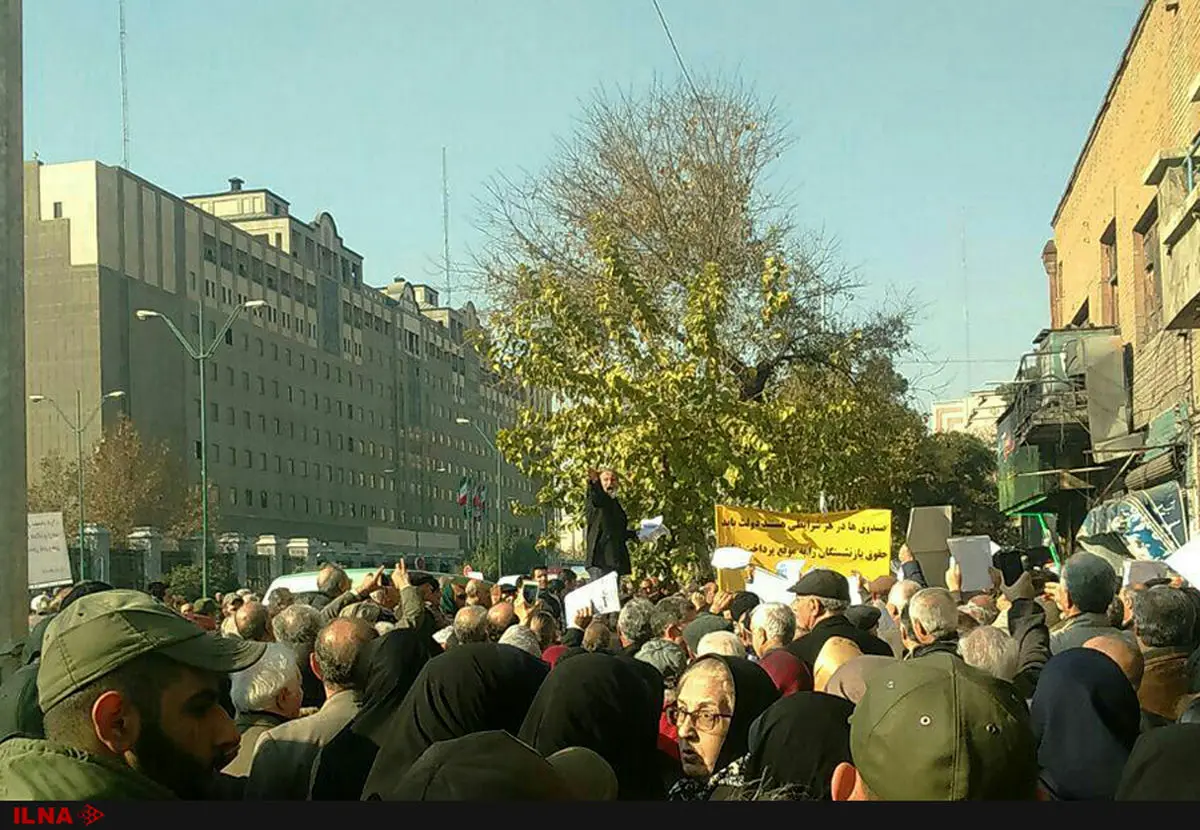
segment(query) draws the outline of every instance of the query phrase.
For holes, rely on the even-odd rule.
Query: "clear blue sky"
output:
[[[659,0],[693,74],[738,74],[777,102],[797,141],[772,180],[795,194],[799,219],[838,238],[843,259],[858,269],[867,303],[910,292],[921,307],[916,340],[934,361],[967,358],[963,295],[970,297],[971,358],[1002,363],[907,366],[923,401],[962,394],[968,385],[1011,378],[1017,358],[1048,320],[1046,283],[1039,257],[1052,214],[1141,6],[1141,0],[824,0]],[[328,208],[349,245],[366,256],[366,279],[380,285],[396,275],[434,282],[442,244],[440,149],[449,148],[452,258],[463,259],[479,241],[472,226],[483,184],[492,174],[539,168],[571,125],[579,103],[600,85],[641,87],[657,75],[674,79],[679,72],[650,0],[342,0],[126,0],[133,171],[179,195],[220,190],[233,175],[279,192],[306,220]],[[117,0],[25,0],[26,150],[49,162],[94,158],[116,165],[121,158]],[[965,218],[968,286],[964,292],[961,236]]]

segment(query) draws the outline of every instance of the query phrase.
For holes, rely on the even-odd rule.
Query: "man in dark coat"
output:
[[[617,498],[618,476],[611,470],[589,472],[586,509],[588,567],[600,570],[602,575],[615,570],[620,575],[628,575],[632,572],[627,545],[629,540],[636,538],[636,534],[628,527],[628,517]]]

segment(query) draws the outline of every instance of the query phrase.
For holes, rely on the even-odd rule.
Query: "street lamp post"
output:
[[[501,478],[502,457],[495,444],[478,425],[468,418],[458,417],[455,422],[460,425],[469,425],[474,428],[493,451],[496,457],[496,513],[497,523],[496,532],[497,578],[503,577],[502,558],[502,489]]]
[[[200,443],[202,526],[201,581],[201,594],[208,597],[209,567],[208,542],[209,532],[209,505],[207,452],[207,433],[206,364],[212,356],[237,318],[245,311],[264,307],[268,304],[262,299],[250,300],[240,303],[231,311],[222,327],[210,343],[204,345],[204,303],[202,298],[199,307],[197,344],[193,345],[168,316],[153,310],[139,309],[134,313],[139,321],[158,319],[163,321],[191,359],[197,362],[199,370],[200,417],[199,421]]]
[[[74,420],[67,416],[52,397],[39,394],[29,395],[29,401],[34,404],[49,402],[75,436],[77,455],[77,490],[79,510],[78,521],[78,539],[80,563],[80,580],[87,580],[87,558],[85,550],[85,476],[83,460],[83,447],[82,436],[100,411],[106,401],[124,397],[125,391],[115,390],[104,394],[85,421],[82,410],[82,392],[76,389],[76,414]]]

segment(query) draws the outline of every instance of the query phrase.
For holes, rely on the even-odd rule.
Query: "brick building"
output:
[[[1040,459],[1026,459],[1023,470],[1009,469],[1010,511],[1028,510],[1032,500],[1068,494],[1055,508],[1060,518],[1068,501],[1070,515],[1060,531],[1065,537],[1113,534],[1120,525],[1160,525],[1146,532],[1186,537],[1188,524],[1195,528],[1197,455],[1192,449],[1196,434],[1191,414],[1197,407],[1194,329],[1200,325],[1200,230],[1193,224],[1200,208],[1195,167],[1200,119],[1200,3],[1147,0],[1053,215],[1053,236],[1041,253],[1050,291],[1051,329],[1040,337],[1010,392],[1013,399],[1025,398],[1024,422],[1014,409],[1001,424],[1001,436],[1015,452],[1036,445]],[[1050,429],[1039,440],[1027,441],[1030,415]],[[1017,482],[1016,476],[1041,477],[1036,484]]]

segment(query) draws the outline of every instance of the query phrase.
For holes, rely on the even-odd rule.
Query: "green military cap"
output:
[[[224,673],[240,671],[254,664],[265,652],[265,644],[211,636],[199,627],[158,603],[147,594],[130,590],[111,590],[82,597],[54,618],[46,630],[37,680],[39,705],[44,713],[76,691],[140,656],[154,652],[196,669]]]
[[[193,605],[193,613],[208,616],[215,616],[221,609],[213,598],[199,598]]]
[[[872,675],[864,695],[851,718],[850,746],[853,762],[872,797],[889,801],[1022,800],[1034,798],[1039,771],[1036,745],[1026,705],[1010,684],[970,667],[953,655],[941,653],[888,665]]]

